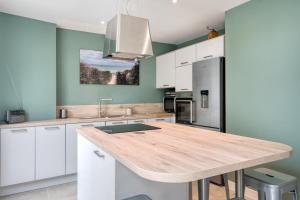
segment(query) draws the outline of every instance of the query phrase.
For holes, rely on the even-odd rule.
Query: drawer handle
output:
[[[190,63],[188,62],[181,62],[182,65]]]
[[[179,90],[186,91],[189,89],[185,88],[184,88]]]
[[[137,123],[144,123],[144,121],[142,120],[138,120],[133,122]]]
[[[51,131],[54,130],[59,130],[61,128],[59,127],[46,127],[43,129]]]
[[[81,127],[94,127],[94,125],[92,124],[83,124],[85,125],[81,125]]]
[[[163,85],[163,87],[168,87],[170,85]]]
[[[156,119],[156,121],[165,121],[165,119]]]
[[[112,124],[124,124],[124,122],[112,122]]]
[[[203,57],[204,59],[208,58],[212,58],[214,56],[212,55],[208,55],[210,56],[205,56]]]
[[[26,129],[17,129],[15,130],[11,130],[12,133],[25,133],[29,131]]]
[[[102,154],[97,150],[94,151],[94,152],[99,158],[104,159],[105,157],[106,156]]]

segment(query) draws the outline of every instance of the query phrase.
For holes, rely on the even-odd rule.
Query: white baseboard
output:
[[[77,175],[75,174],[73,175],[63,176],[54,178],[37,181],[30,182],[16,185],[1,187],[0,188],[0,197],[19,193],[33,190],[45,188],[52,186],[68,183],[73,182],[77,180]]]
[[[257,191],[254,190],[247,187],[246,186],[245,194],[245,198],[251,200],[258,200],[258,195]],[[229,180],[229,188],[231,191],[235,191],[235,182]]]

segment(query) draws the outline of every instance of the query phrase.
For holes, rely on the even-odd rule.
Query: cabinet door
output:
[[[36,179],[42,179],[65,175],[65,125],[60,125],[58,126],[48,126],[36,127]]]
[[[115,170],[115,160],[110,155],[106,153],[90,142],[82,136],[78,134],[78,196],[78,200],[115,200],[115,177],[116,179]]]
[[[107,126],[122,125],[127,124],[127,120],[123,120],[119,121],[108,121],[106,122],[106,126]]]
[[[76,130],[80,128],[90,127],[105,126],[105,122],[92,122],[94,123],[89,123],[71,124],[67,124],[66,127],[66,174],[72,174],[77,173],[77,134]]]
[[[178,67],[176,69],[176,92],[192,91],[192,65],[186,65],[188,66]]]
[[[1,186],[6,186],[11,185],[33,181],[35,178],[35,128],[22,128],[18,129],[1,129]]]
[[[199,43],[195,46],[197,46],[197,61],[199,61],[217,57],[222,57],[225,55],[224,52],[224,36],[221,36],[219,37]]]
[[[128,124],[135,124],[146,123],[147,121],[147,119],[137,119],[135,120],[128,120]]]
[[[175,52],[173,52],[157,57],[156,60],[156,88],[170,88],[175,87]]]
[[[148,119],[148,122],[171,122],[171,118],[150,118],[152,119]]]
[[[196,45],[192,45],[178,50],[176,52],[176,67],[187,65],[191,65],[196,59]]]

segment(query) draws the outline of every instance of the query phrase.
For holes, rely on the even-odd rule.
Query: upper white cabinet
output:
[[[176,89],[175,87],[176,92],[181,92],[192,91],[192,65],[185,65],[187,66],[177,67],[176,70]]]
[[[35,180],[35,128],[21,128],[19,129],[2,129],[1,132],[1,186],[5,186],[27,182]]]
[[[172,53],[165,54],[156,58],[156,88],[170,88],[175,87],[175,52],[170,52]]]
[[[77,139],[78,135],[76,131],[77,129],[82,128],[92,127],[105,126],[105,122],[94,122],[92,123],[71,124],[67,124],[66,127],[66,174],[72,174],[77,173]]]
[[[219,37],[202,42],[197,44],[197,61],[218,57],[222,57],[225,55],[224,52],[224,36],[219,36]]]
[[[178,50],[176,50],[176,67],[187,65],[189,65],[196,61],[196,45],[192,45]]]
[[[59,176],[65,175],[65,125],[59,125],[55,126],[46,126],[36,127],[36,179],[42,179]]]

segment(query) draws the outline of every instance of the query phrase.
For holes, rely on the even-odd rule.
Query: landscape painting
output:
[[[137,61],[120,60],[112,59],[103,59],[103,52],[99,51],[80,49],[80,84],[90,84],[113,85],[139,85],[139,62]]]

